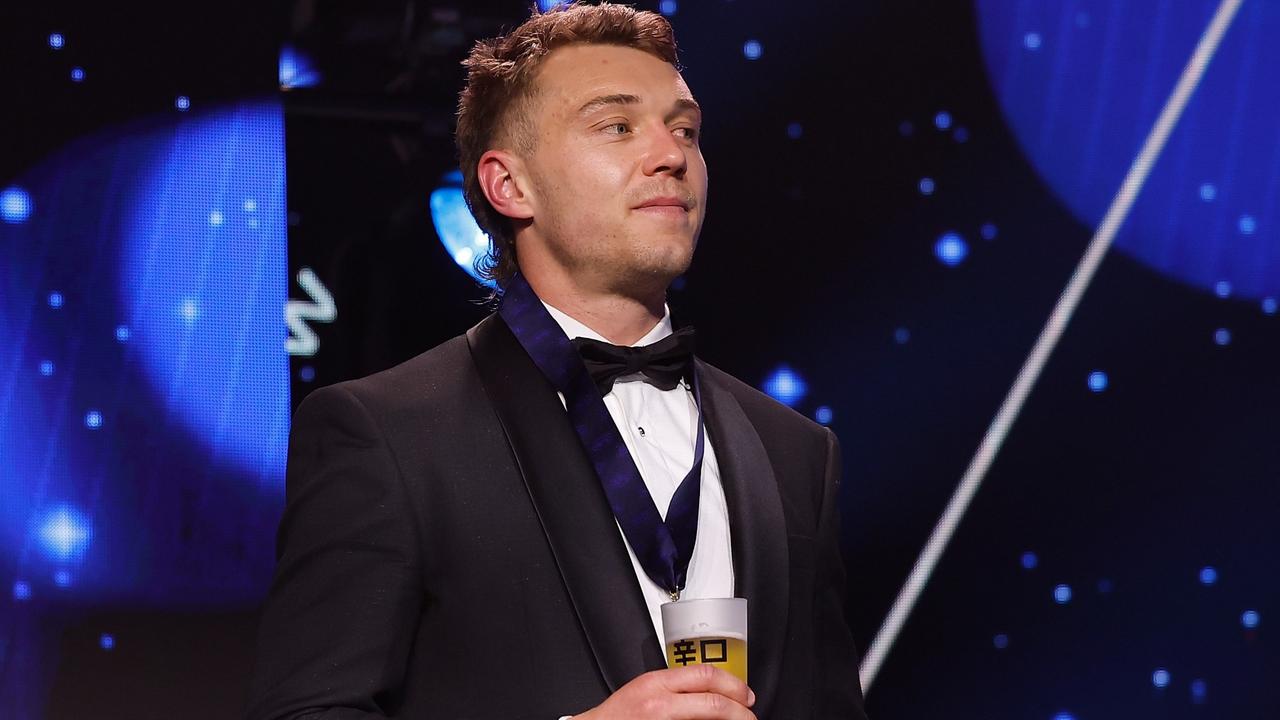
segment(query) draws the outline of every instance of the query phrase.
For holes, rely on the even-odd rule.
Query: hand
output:
[[[749,709],[756,701],[755,695],[745,683],[729,673],[709,665],[691,665],[683,667],[648,672],[635,678],[619,689],[596,708],[574,716],[574,720],[755,720],[755,715]]]

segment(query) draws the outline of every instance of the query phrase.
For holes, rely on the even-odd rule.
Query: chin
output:
[[[672,279],[684,273],[688,268],[692,260],[694,241],[686,235],[672,236],[671,241],[653,247],[644,264],[649,265],[652,272],[656,274],[665,272],[672,274]]]
[[[670,283],[688,270],[692,257],[692,248],[686,244],[682,246],[669,245],[651,248],[652,252],[646,252],[618,259],[613,268],[618,285],[625,288],[629,294],[647,294],[665,290]]]

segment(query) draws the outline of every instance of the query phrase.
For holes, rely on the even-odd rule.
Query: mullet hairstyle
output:
[[[605,2],[595,5],[574,1],[541,13],[535,3],[530,18],[506,35],[477,42],[463,62],[467,72],[466,85],[460,94],[457,113],[456,141],[464,182],[464,198],[479,226],[490,238],[490,250],[475,263],[478,274],[503,288],[518,270],[514,232],[511,220],[497,211],[488,201],[481,188],[477,170],[479,159],[487,150],[505,146],[527,156],[534,148],[536,130],[529,115],[530,102],[536,92],[534,79],[543,59],[556,49],[573,44],[600,44],[624,46],[647,52],[680,69],[673,31],[668,21],[659,14]]]

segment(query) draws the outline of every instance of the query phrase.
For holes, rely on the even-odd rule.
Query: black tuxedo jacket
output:
[[[461,336],[386,372],[314,391],[296,412],[289,451],[285,513],[279,530],[277,571],[265,606],[247,715],[250,720],[368,718],[548,720],[590,709],[638,674],[665,667],[665,659],[606,497],[556,394],[496,314]],[[838,546],[839,449],[831,432],[701,361],[697,364],[709,438],[716,452],[728,505],[737,595],[749,599],[749,677],[761,719],[864,718],[854,645],[842,614],[844,572]]]

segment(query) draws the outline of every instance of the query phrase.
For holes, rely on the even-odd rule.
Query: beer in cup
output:
[[[668,666],[672,668],[696,664],[714,665],[747,682],[747,600],[743,598],[707,598],[675,601],[661,605],[664,640]]]

